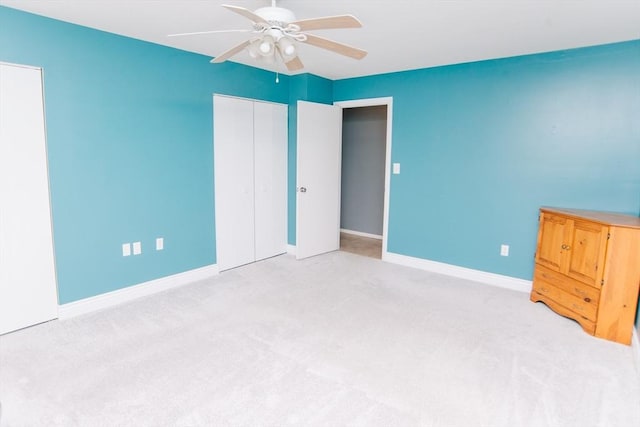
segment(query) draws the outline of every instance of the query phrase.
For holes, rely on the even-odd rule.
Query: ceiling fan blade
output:
[[[242,7],[230,5],[223,4],[222,6],[250,20],[255,23],[261,23],[267,25],[269,25],[268,21],[256,14],[252,11],[248,9]]]
[[[253,32],[253,30],[241,29],[237,29],[239,30],[218,30],[208,31],[194,32],[184,33],[170,34],[166,37],[178,37],[183,36],[200,35],[218,33],[222,33],[243,32]]]
[[[326,29],[361,28],[362,24],[354,15],[339,15],[337,16],[332,16],[308,19],[301,20],[289,23],[299,27],[300,31],[304,31]]]
[[[309,34],[305,34],[306,40],[302,42],[331,51],[339,54],[353,58],[358,60],[363,58],[367,55],[367,51],[330,40],[325,38]]]
[[[219,55],[210,61],[212,63],[220,63],[225,61],[236,54],[240,52],[252,43],[252,40],[247,40],[235,46]]]
[[[287,66],[288,71],[297,71],[303,69],[304,67],[303,63],[301,61],[298,56],[294,57],[294,58],[287,62],[285,62],[286,68]]]

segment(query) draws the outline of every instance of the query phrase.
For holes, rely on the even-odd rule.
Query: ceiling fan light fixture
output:
[[[282,37],[278,42],[278,46],[282,55],[288,58],[295,56],[296,52],[296,47],[292,41],[286,37]]]
[[[274,64],[276,60],[276,56],[274,54],[270,55],[264,56],[260,58],[261,62],[268,64]]]
[[[259,42],[258,50],[259,48],[259,54],[266,57],[267,56],[272,56],[274,53],[275,43],[273,37],[267,35],[267,36],[262,37],[264,38]]]
[[[250,57],[253,59],[257,59],[260,58],[259,47],[260,41],[255,41],[249,45],[247,49]]]

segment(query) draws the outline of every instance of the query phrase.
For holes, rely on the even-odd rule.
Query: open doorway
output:
[[[385,104],[343,108],[341,188],[340,235],[340,250],[378,259],[382,259],[385,212],[385,169],[387,154],[387,124],[388,106]]]
[[[382,234],[381,249],[381,259],[386,260],[388,256],[387,249],[391,160],[392,130],[392,97],[384,97],[335,102],[333,106],[305,101],[297,101],[296,212],[296,259],[302,259],[340,249],[340,218],[342,153],[342,110],[350,108],[380,106],[386,106],[386,126],[385,145]]]

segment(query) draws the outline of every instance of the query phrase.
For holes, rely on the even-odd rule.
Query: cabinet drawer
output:
[[[532,302],[537,302],[541,301],[558,314],[573,319],[581,325],[584,331],[592,335],[595,335],[596,323],[597,322],[589,320],[582,316],[557,303],[552,299],[534,290],[532,290],[530,298]]]
[[[574,280],[536,264],[532,290],[546,296],[559,304],[581,316],[592,321],[596,320],[599,298],[599,290]]]
[[[587,303],[594,303],[597,307],[600,297],[600,290],[591,286],[585,284],[580,281],[571,278],[540,265],[535,266],[534,280],[541,280],[550,284],[572,295],[581,299]]]

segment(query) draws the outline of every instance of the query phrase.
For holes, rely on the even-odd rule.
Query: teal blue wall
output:
[[[28,14],[0,6],[0,61],[40,66],[44,69],[48,151],[56,260],[60,302],[65,303],[215,263],[215,244],[212,142],[212,93],[221,93],[285,103],[289,101],[289,77],[282,76],[276,85],[273,73],[230,63],[214,66],[209,63],[210,58]],[[134,241],[142,241],[143,255],[122,257],[121,244]],[[165,238],[165,251],[154,251],[155,237]]]
[[[538,206],[545,204],[640,214],[640,41],[567,51],[336,81],[305,74],[292,77],[282,76],[278,85],[272,73],[230,63],[212,66],[207,57],[105,33],[0,7],[0,60],[44,67],[50,175],[60,302],[64,303],[215,263],[212,131],[212,93],[218,93],[289,103],[289,244],[295,244],[296,100],[329,103],[340,100],[393,96],[393,161],[402,163],[402,174],[392,176],[388,244],[391,252],[527,279],[531,278]],[[142,256],[121,257],[121,243],[143,241]],[[157,252],[151,248],[156,236],[165,237],[165,251]],[[511,244],[511,257],[499,257],[500,243]]]
[[[640,40],[604,46],[336,81],[333,88],[335,100],[393,96],[393,126],[392,161],[401,163],[401,175],[391,175],[388,250],[392,252],[525,279],[532,279],[538,208],[543,205],[615,211],[638,215],[640,211]],[[498,256],[501,243],[510,244],[510,257]]]

